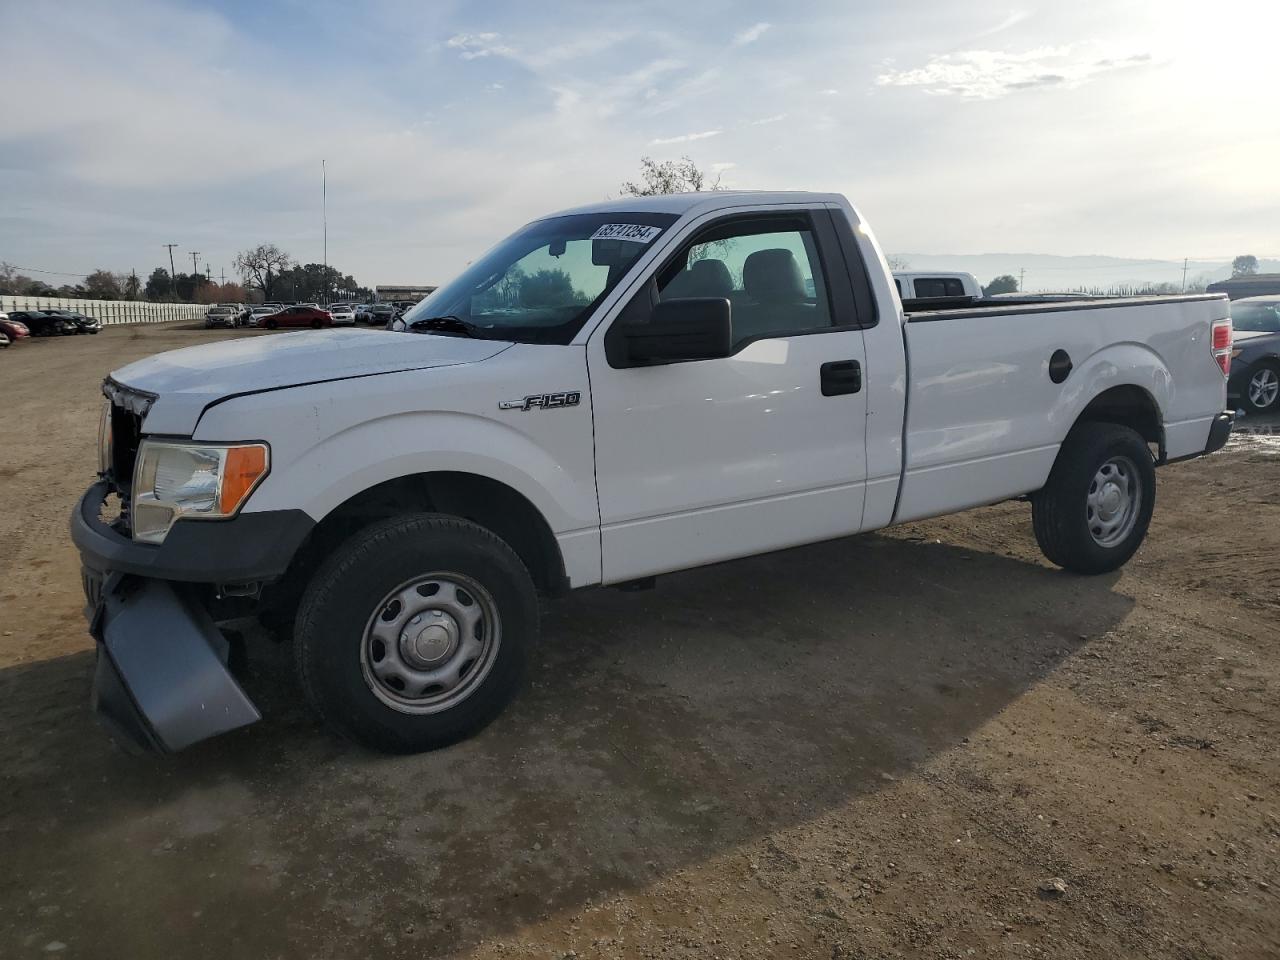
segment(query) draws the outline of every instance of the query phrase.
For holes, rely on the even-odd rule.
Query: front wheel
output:
[[[374,749],[401,754],[439,748],[474,734],[496,717],[516,694],[525,671],[526,652],[538,632],[538,607],[532,580],[522,562],[506,543],[476,524],[446,516],[419,514],[375,524],[351,537],[316,573],[302,598],[295,628],[298,675],[311,703],[333,730]]]
[[[1152,456],[1141,436],[1129,427],[1107,423],[1085,423],[1074,428],[1062,445],[1046,486],[1032,496],[1032,516],[1036,539],[1045,557],[1055,564],[1077,573],[1098,574],[1115,570],[1127,562],[1144,540],[1155,504],[1155,472]]]
[[[1280,367],[1270,362],[1262,362],[1248,372],[1242,398],[1243,405],[1248,413],[1257,414],[1269,413],[1280,407]]]
[[[270,330],[274,330],[278,328],[278,322],[273,319],[268,319],[265,323],[266,329]]]

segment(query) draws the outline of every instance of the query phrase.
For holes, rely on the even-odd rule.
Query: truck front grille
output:
[[[153,395],[124,386],[108,378],[104,383],[103,391],[111,403],[112,454],[106,479],[120,500],[120,512],[111,525],[121,532],[131,536],[130,502],[133,473],[142,436],[143,420],[155,399]]]

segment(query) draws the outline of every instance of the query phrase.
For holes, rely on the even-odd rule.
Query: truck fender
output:
[[[1162,443],[1164,413],[1171,405],[1174,386],[1172,376],[1167,366],[1157,353],[1144,343],[1123,342],[1110,345],[1083,359],[1071,358],[1076,364],[1065,381],[1057,402],[1051,409],[1049,415],[1055,441],[1062,443],[1070,431],[1086,414],[1091,404],[1105,393],[1118,387],[1135,388],[1142,391],[1150,405],[1149,412],[1154,414],[1155,437],[1147,436],[1149,441]],[[1048,377],[1048,362],[1046,358],[1046,377]],[[1145,417],[1149,411],[1141,411]]]

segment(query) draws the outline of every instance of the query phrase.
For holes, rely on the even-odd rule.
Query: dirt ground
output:
[[[1051,569],[1036,551],[1026,504],[1008,503],[944,519],[662,578],[653,592],[586,591],[549,604],[529,688],[511,709],[477,739],[434,754],[396,758],[373,755],[331,737],[302,704],[283,649],[252,633],[249,689],[266,717],[260,724],[162,761],[124,756],[97,727],[87,706],[93,656],[66,518],[94,470],[100,378],[113,368],[156,351],[234,334],[168,326],[19,344],[0,359],[0,957],[172,958],[537,957],[1084,957],[1256,958],[1280,956],[1280,433],[1238,437],[1220,455],[1163,469],[1148,543],[1121,574],[1087,579]]]

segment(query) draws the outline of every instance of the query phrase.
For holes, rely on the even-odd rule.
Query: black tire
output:
[[[1155,504],[1155,470],[1150,450],[1140,435],[1131,428],[1115,424],[1090,422],[1075,426],[1062,445],[1046,486],[1032,496],[1032,520],[1037,542],[1046,558],[1060,567],[1082,574],[1098,574],[1113,571],[1128,561],[1144,540]],[[1127,485],[1136,483],[1131,524],[1127,517],[1112,542],[1108,542],[1102,519],[1094,514],[1089,501],[1102,471],[1108,468]]]
[[[1259,362],[1248,370],[1242,382],[1241,404],[1247,413],[1255,415],[1270,413],[1280,408],[1280,393],[1276,394],[1269,402],[1257,403],[1250,396],[1252,383],[1255,378],[1269,374],[1273,378],[1280,379],[1280,365],[1272,360],[1265,360]]]
[[[323,322],[317,319],[311,322],[311,327],[314,329],[321,329],[323,326]]]
[[[538,602],[532,580],[521,560],[506,543],[481,526],[460,519],[433,514],[416,514],[374,524],[351,537],[317,570],[302,597],[295,626],[295,655],[299,679],[311,704],[334,731],[368,747],[385,752],[412,753],[443,747],[474,734],[491,722],[517,694],[524,676],[527,652],[538,633]],[[470,580],[488,594],[497,623],[484,626],[494,652],[464,669],[463,676],[484,660],[487,672],[474,681],[462,700],[434,713],[415,713],[388,705],[386,688],[367,672],[367,634],[380,614],[392,609],[386,600],[417,578],[447,572]]]
[[[278,328],[278,322],[273,319],[268,319],[265,323],[266,328],[269,330],[274,330]]]

